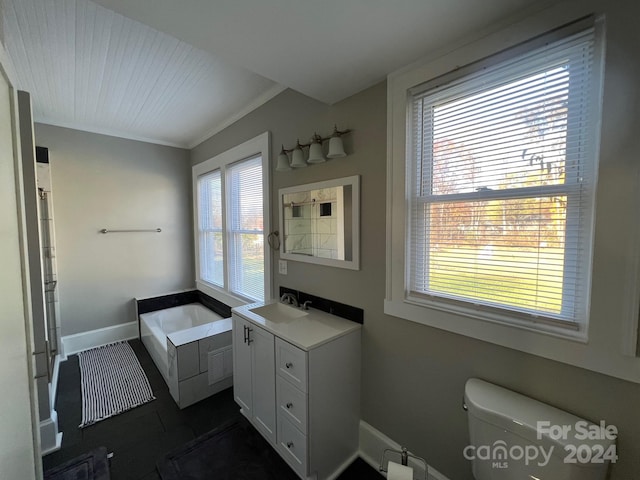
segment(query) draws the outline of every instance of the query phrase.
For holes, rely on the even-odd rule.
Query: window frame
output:
[[[232,233],[229,228],[230,202],[227,198],[227,169],[233,165],[243,161],[260,157],[262,165],[264,260],[264,301],[270,300],[272,296],[272,258],[266,237],[270,231],[271,210],[270,205],[270,136],[268,131],[192,167],[193,216],[194,220],[194,258],[196,287],[203,292],[232,307],[238,306],[256,301],[255,299],[241,295],[231,289],[229,261],[230,248],[229,244]],[[222,199],[223,277],[223,287],[206,281],[201,277],[200,262],[200,239],[198,193],[198,178],[216,170],[220,170]]]
[[[486,202],[496,200],[524,200],[559,195],[567,197],[566,221],[567,243],[565,253],[562,309],[559,315],[547,315],[542,311],[505,305],[462,295],[412,288],[416,267],[415,258],[429,259],[429,224],[422,226],[427,232],[424,245],[407,242],[406,269],[408,275],[407,301],[437,307],[439,303],[446,305],[457,305],[463,309],[473,304],[473,314],[488,320],[514,324],[516,318],[524,324],[534,321],[542,331],[545,325],[554,325],[565,329],[586,331],[588,324],[588,304],[595,210],[595,194],[597,167],[597,155],[590,137],[585,136],[580,145],[586,162],[579,165],[588,179],[585,187],[576,181],[575,172],[561,183],[450,193],[425,193],[423,189],[433,187],[433,179],[417,178],[433,170],[433,152],[424,152],[433,147],[434,129],[425,131],[423,126],[407,120],[406,187],[410,201],[406,219],[408,231],[414,226],[413,216],[428,218],[430,206],[436,204],[448,205],[463,202]],[[540,47],[539,40],[527,43],[505,61],[491,61],[475,71],[451,74],[439,78],[437,84],[429,81],[409,90],[407,103],[408,119],[423,118],[423,109],[454,102],[458,99],[492,90],[506,84],[537,75],[542,71],[552,69],[566,50],[562,50],[557,59],[550,59],[548,64],[540,64],[540,55],[530,58],[516,71],[513,63],[519,63]],[[584,134],[575,108],[567,111],[566,128],[567,142],[575,141],[575,136]],[[575,32],[570,31],[558,38],[555,34],[544,35],[545,43],[562,41],[576,33],[580,42],[585,35],[592,35],[595,42],[595,30],[591,27]],[[577,264],[586,264],[572,283],[568,279]],[[567,103],[577,105],[575,93],[569,89]],[[579,242],[585,246],[580,251],[569,248]],[[580,222],[581,212],[587,213],[588,222]],[[572,164],[572,153],[567,153],[565,164]],[[432,273],[425,267],[422,274],[428,278]],[[495,74],[506,70],[509,76],[505,77]],[[486,79],[485,69],[489,71],[489,84]],[[581,302],[574,301],[578,291]],[[596,129],[592,123],[585,130]],[[574,49],[570,41],[567,49]],[[479,83],[483,84],[482,90],[477,87]],[[568,83],[577,81],[571,77]],[[578,285],[584,285],[580,291]]]
[[[431,298],[416,298],[410,295],[410,272],[406,265],[410,249],[409,227],[412,200],[407,168],[412,163],[410,130],[411,118],[411,89],[431,83],[435,86],[460,78],[532,50],[550,41],[563,38],[591,27],[595,28],[594,79],[591,97],[595,112],[593,129],[595,134],[594,151],[599,152],[600,118],[601,111],[604,44],[604,18],[591,16],[558,28],[548,26],[545,30],[508,28],[431,61],[417,63],[390,75],[387,81],[387,104],[388,126],[387,157],[387,276],[384,309],[386,314],[447,331],[546,357],[581,365],[580,345],[588,343],[588,320],[576,330],[532,318],[524,319],[510,313],[483,311],[469,302],[445,302]],[[567,352],[567,341],[576,345],[575,352]],[[589,230],[589,238],[593,239],[594,225]],[[545,27],[538,24],[537,29]]]

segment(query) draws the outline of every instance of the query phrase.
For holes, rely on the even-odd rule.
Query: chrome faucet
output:
[[[282,295],[280,299],[283,303],[291,305],[294,305],[295,307],[299,307],[299,303],[296,297],[291,293],[287,292]]]
[[[312,304],[312,301],[308,300],[306,301],[305,301],[301,307],[304,310],[309,310],[309,305]]]

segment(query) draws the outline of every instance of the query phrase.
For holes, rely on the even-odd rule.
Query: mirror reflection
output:
[[[345,179],[339,179],[282,189],[280,194],[281,210],[281,229],[284,233],[281,249],[281,257],[296,260],[357,269],[357,210],[358,177],[350,177]]]

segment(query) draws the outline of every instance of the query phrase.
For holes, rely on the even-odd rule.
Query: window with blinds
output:
[[[593,140],[592,81],[594,50],[594,30],[588,30],[434,88],[418,86],[410,92],[410,119],[411,161],[407,162],[410,197],[407,268],[409,296],[418,300],[472,304],[475,308],[514,314],[526,318],[572,327],[586,320],[588,299],[590,252],[596,170]]]
[[[221,170],[216,170],[198,177],[197,185],[199,245],[200,251],[199,259],[200,265],[200,275],[203,281],[222,287],[224,286],[223,218]]]
[[[243,296],[258,300],[264,300],[264,258],[263,197],[262,160],[260,156],[231,165],[227,170],[227,196],[229,204],[229,270],[230,290]]]
[[[197,184],[198,260],[200,280],[243,298],[253,300],[264,300],[265,292],[264,221],[263,163],[262,155],[219,167],[197,176]]]

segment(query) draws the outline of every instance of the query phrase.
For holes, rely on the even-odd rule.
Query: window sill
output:
[[[514,348],[520,348],[512,346],[514,336],[532,334],[555,337],[561,339],[584,343],[588,342],[587,329],[583,324],[576,329],[553,324],[542,321],[538,322],[519,317],[515,312],[512,316],[507,312],[494,312],[475,307],[473,304],[451,303],[445,301],[431,300],[410,296],[401,302],[386,301],[385,306],[385,313],[396,316],[400,316],[408,320],[487,341],[493,341],[499,329],[508,329],[509,345],[503,345]],[[472,323],[479,326],[478,330],[483,333],[495,330],[486,338],[470,334],[470,327],[462,324]],[[440,321],[440,316],[449,316],[454,315],[456,320],[444,322]],[[395,311],[401,315],[395,315],[390,311]]]
[[[452,309],[450,305],[433,304],[428,306],[407,301],[396,301],[386,299],[384,305],[385,314],[443,330],[452,333],[469,337],[527,353],[584,367],[582,363],[584,352],[588,344],[586,332],[569,330],[549,325],[529,325],[507,324],[505,320],[490,316],[472,309],[457,307]]]
[[[450,303],[445,300],[429,299],[409,296],[405,299],[405,303],[421,308],[437,310],[468,318],[506,327],[518,329],[584,343],[588,340],[586,324],[571,324],[563,325],[541,317],[537,320],[532,316],[520,315],[516,312],[485,309],[470,302],[456,302]],[[424,315],[416,321],[424,320]]]

